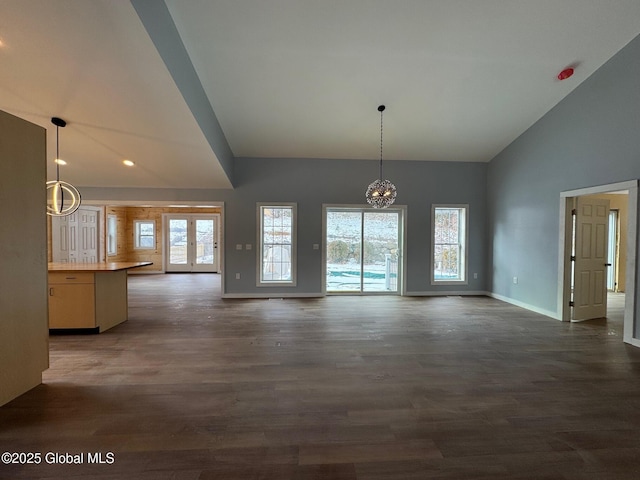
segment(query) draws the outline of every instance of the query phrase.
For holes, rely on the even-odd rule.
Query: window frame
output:
[[[256,285],[259,287],[267,287],[280,286],[295,287],[297,284],[297,203],[275,202],[268,203],[259,202],[256,209],[257,213],[256,272]],[[266,280],[263,278],[264,268],[264,254],[265,246],[263,242],[264,238],[264,227],[263,223],[264,217],[263,212],[265,208],[280,209],[290,209],[292,214],[290,254],[291,256],[291,278],[288,280]]]
[[[134,236],[134,250],[155,250],[156,248],[157,235],[156,224],[155,220],[141,219],[135,219],[134,222],[134,226],[133,230]],[[152,243],[152,247],[141,246],[140,226],[144,224],[151,224],[153,228]],[[149,237],[146,234],[145,237]]]
[[[469,234],[469,204],[433,204],[431,210],[431,248],[430,275],[431,285],[468,285],[469,281],[468,266]],[[435,249],[436,245],[435,238],[435,231],[436,227],[435,223],[436,213],[437,209],[454,209],[461,210],[464,217],[460,222],[460,227],[465,230],[459,234],[459,244],[461,258],[460,262],[461,278],[457,279],[435,279]]]
[[[118,219],[117,215],[112,214],[108,214],[107,217],[107,256],[118,256],[118,244],[117,240],[118,234]]]

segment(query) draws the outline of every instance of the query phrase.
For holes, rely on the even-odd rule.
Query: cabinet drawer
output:
[[[53,272],[48,274],[49,284],[81,284],[94,283],[94,272]]]

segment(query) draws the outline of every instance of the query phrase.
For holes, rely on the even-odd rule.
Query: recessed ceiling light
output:
[[[55,159],[54,162],[59,165],[67,165],[67,162],[65,160],[61,159],[57,158],[59,159]]]
[[[129,160],[123,160],[123,162],[122,163],[127,166],[130,167],[134,166],[136,164],[133,161]]]

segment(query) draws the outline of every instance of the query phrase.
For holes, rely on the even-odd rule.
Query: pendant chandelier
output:
[[[388,180],[383,178],[383,112],[385,109],[385,105],[381,105],[377,108],[380,113],[380,152],[379,175],[379,179],[371,183],[366,190],[366,198],[368,203],[375,208],[386,208],[395,202],[396,194],[396,188],[394,184]]]
[[[59,127],[66,127],[66,122],[59,117],[54,117],[50,120],[56,127],[56,156],[55,160],[56,166],[56,180],[46,182],[47,194],[47,208],[46,213],[51,216],[65,216],[70,215],[76,211],[79,207],[81,202],[81,197],[78,189],[69,183],[60,180],[60,166],[63,162],[59,156]]]

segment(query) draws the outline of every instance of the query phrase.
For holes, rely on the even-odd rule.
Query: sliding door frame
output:
[[[358,204],[322,204],[322,243],[321,247],[322,255],[322,263],[321,278],[322,292],[324,296],[331,295],[355,295],[359,296],[372,295],[397,295],[402,296],[406,295],[406,251],[407,237],[406,233],[407,219],[407,205],[394,205],[383,210],[373,208],[368,205]],[[397,279],[399,283],[397,291],[392,293],[381,291],[340,292],[327,292],[326,276],[327,262],[327,211],[333,209],[357,210],[363,212],[382,213],[386,211],[397,211],[399,215],[399,233],[400,237],[399,242],[399,250],[398,261],[401,271]]]

